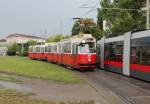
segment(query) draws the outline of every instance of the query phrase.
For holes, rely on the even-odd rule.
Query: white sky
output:
[[[63,33],[66,34],[70,34],[71,29],[73,22],[72,18],[75,17],[87,17],[94,18],[96,21],[97,12],[98,11],[94,10],[88,13],[89,9],[78,8],[83,5],[89,6],[93,6],[98,7],[99,3],[99,0],[0,0],[0,14],[1,12],[0,19],[0,37],[3,37],[10,34],[11,33],[17,32],[34,35],[38,36],[42,36],[44,34],[44,30],[47,29],[47,33],[50,35],[61,33],[61,27],[64,27],[63,28]]]

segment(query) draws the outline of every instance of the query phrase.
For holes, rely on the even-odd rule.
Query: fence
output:
[[[7,47],[0,47],[0,55],[6,55],[7,49]]]

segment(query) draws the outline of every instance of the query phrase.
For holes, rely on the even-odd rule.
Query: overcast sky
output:
[[[92,10],[89,12],[88,13],[89,9],[78,8],[83,5],[94,6],[98,6],[98,1],[100,0],[0,0],[0,37],[3,37],[10,34],[11,33],[19,32],[22,33],[35,35],[39,36],[44,34],[44,30],[47,29],[47,33],[50,35],[61,33],[63,29],[63,32],[64,34],[68,34],[70,33],[73,22],[72,18],[75,17],[88,17],[96,19],[97,12],[96,10]],[[63,28],[62,30],[61,28],[62,26]]]

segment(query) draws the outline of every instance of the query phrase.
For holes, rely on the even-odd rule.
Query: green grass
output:
[[[56,103],[41,100],[30,99],[29,96],[31,94],[16,92],[16,91],[4,89],[0,88],[0,103],[3,104],[54,104]]]
[[[0,80],[4,81],[15,82],[21,82],[11,77],[5,76],[1,76],[0,74]]]
[[[33,60],[28,59],[30,58],[25,57],[9,56],[0,56],[0,71],[2,72],[13,73],[19,75],[27,76],[32,77],[46,79],[56,81],[67,83],[81,83],[82,81],[79,76],[72,72],[68,70],[67,70],[64,68],[57,65],[45,62]]]
[[[66,102],[66,103],[64,102],[56,103],[52,101],[47,101],[36,99],[31,99],[30,96],[32,94],[18,92],[13,90],[11,90],[0,88],[0,104],[94,104],[94,101],[89,101],[85,102],[81,101],[77,102]]]

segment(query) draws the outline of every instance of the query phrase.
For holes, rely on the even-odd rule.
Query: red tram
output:
[[[104,38],[97,42],[97,62],[99,67],[108,70],[122,74],[133,77],[148,81],[150,81],[150,30],[144,30],[146,31],[134,32],[129,32],[121,36],[114,37],[110,38]]]
[[[93,36],[89,34],[85,34],[83,35],[75,36],[71,38],[67,39],[57,43],[50,43],[45,45],[41,45],[31,46],[29,48],[29,57],[32,59],[47,60],[47,61],[59,64],[65,65],[69,67],[80,69],[92,69],[96,68],[96,42],[95,38],[91,37]]]

